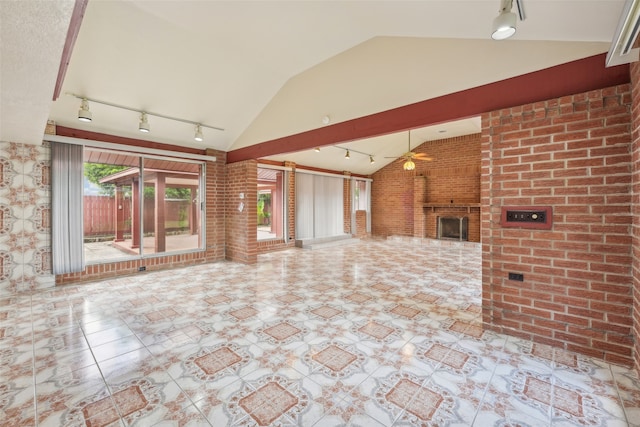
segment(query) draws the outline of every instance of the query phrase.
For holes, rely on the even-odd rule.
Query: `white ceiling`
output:
[[[10,141],[40,144],[50,112],[55,83],[74,3],[73,1],[2,1],[0,3],[0,141]]]
[[[231,150],[324,126],[322,118],[328,115],[332,124],[485,84],[607,51],[625,1],[621,0],[525,0],[527,19],[519,23],[515,38],[498,43],[489,39],[491,23],[499,8],[500,0],[386,1],[112,1],[90,0],[71,59],[59,100],[50,102],[73,1],[45,1],[1,1],[2,69],[1,139],[38,144],[47,116],[59,125],[177,145]],[[406,152],[406,133],[339,145],[376,156],[372,167],[367,156],[352,155],[348,170],[337,164],[331,153],[345,157],[338,147],[274,157],[312,166],[369,174],[384,164],[381,158]],[[138,114],[91,102],[94,121],[88,125],[77,121],[78,100],[63,93],[70,92],[108,102],[221,127],[224,131],[204,129],[205,142],[193,141],[194,126],[149,116],[151,131],[147,136],[137,131]],[[447,125],[447,133],[412,131],[413,146],[427,139],[453,136],[479,130],[477,118]],[[38,112],[35,119],[28,114],[32,109]]]

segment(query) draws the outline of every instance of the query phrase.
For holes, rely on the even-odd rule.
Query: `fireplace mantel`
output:
[[[472,208],[480,208],[482,204],[478,203],[467,203],[463,204],[447,203],[424,203],[423,206],[425,208],[431,208],[431,212],[435,212],[436,208],[466,208],[468,213],[470,213]]]

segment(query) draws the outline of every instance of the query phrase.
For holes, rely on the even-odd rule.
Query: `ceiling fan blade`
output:
[[[434,159],[431,157],[414,157],[413,160],[427,161],[431,161]]]
[[[412,157],[416,158],[425,157],[429,157],[428,154],[424,153],[417,153],[412,156]]]

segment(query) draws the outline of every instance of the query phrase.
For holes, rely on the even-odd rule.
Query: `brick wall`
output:
[[[55,280],[57,285],[82,282],[138,273],[140,267],[145,267],[147,271],[175,268],[185,266],[223,260],[225,255],[225,246],[224,221],[225,215],[223,205],[220,201],[224,199],[226,153],[218,150],[207,150],[207,155],[216,157],[216,162],[206,162],[206,216],[205,220],[206,234],[206,243],[204,251],[155,257],[108,263],[87,266],[83,272],[56,275]]]
[[[398,235],[435,238],[436,216],[440,215],[459,214],[457,209],[452,212],[438,208],[422,208],[421,203],[432,203],[451,204],[452,199],[455,205],[478,204],[480,200],[480,134],[426,142],[412,151],[428,153],[434,159],[430,162],[416,161],[416,169],[412,171],[403,171],[403,161],[395,161],[381,169],[373,175],[372,192],[372,234],[378,236]],[[480,242],[480,230],[479,207],[464,216],[469,216],[469,241]],[[465,207],[461,212],[467,212]]]
[[[257,262],[257,160],[248,160],[241,162],[226,165],[226,210],[225,214],[226,250],[226,260],[252,264]],[[241,202],[244,206],[241,212],[238,208]]]
[[[626,365],[632,362],[631,225],[630,85],[623,85],[484,114],[482,120],[482,184],[483,315],[485,324],[493,329]],[[553,209],[553,227],[550,231],[500,227],[500,208],[507,205],[551,205]],[[524,273],[524,282],[508,281],[508,272]]]
[[[354,232],[355,237],[359,238],[363,238],[368,236],[366,229],[367,215],[367,211],[363,210],[358,210],[355,212],[356,218],[356,229]]]
[[[208,149],[205,154],[216,157],[216,162],[207,162],[206,167],[206,218],[205,222],[206,232],[206,257],[209,262],[221,260],[225,258],[225,217],[224,206],[222,202],[225,193],[226,177],[226,152],[218,150]]]
[[[351,173],[346,171],[342,173],[346,177],[343,181],[343,222],[344,226],[343,230],[345,234],[352,234],[351,225],[351,178]],[[352,231],[355,233],[355,230]]]
[[[639,223],[640,215],[640,63],[636,62],[631,64],[630,71],[631,75],[632,95],[633,102],[632,106],[631,121],[632,139],[631,143],[632,163],[632,213],[634,219],[632,229],[632,250],[634,254],[632,268],[633,288],[632,292],[633,296],[633,335],[635,343],[635,349],[634,354],[636,371],[640,372],[640,221]]]

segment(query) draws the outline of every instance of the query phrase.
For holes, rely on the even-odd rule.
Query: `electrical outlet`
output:
[[[522,282],[524,279],[524,275],[520,273],[514,273],[510,272],[509,274],[508,272],[508,279],[511,280],[518,281]]]

